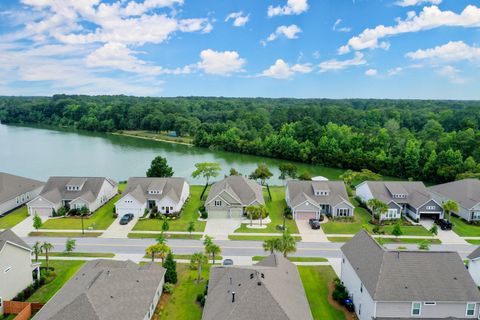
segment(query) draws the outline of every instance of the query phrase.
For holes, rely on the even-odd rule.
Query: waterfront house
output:
[[[4,172],[0,172],[0,216],[11,211],[33,199],[39,194],[44,184],[43,182],[23,177],[10,174]]]

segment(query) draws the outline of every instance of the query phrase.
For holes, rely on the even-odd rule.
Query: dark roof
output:
[[[235,198],[239,203],[245,206],[249,205],[255,201],[261,204],[265,204],[262,188],[260,184],[253,180],[246,178],[242,176],[228,176],[222,180],[213,184],[210,191],[209,191],[207,199],[205,203],[208,204],[210,202],[224,191],[228,192],[231,196]]]
[[[0,232],[0,252],[8,241],[9,242],[21,247],[23,247],[29,250],[30,248],[31,247],[20,238],[10,229],[3,230],[5,231]]]
[[[155,263],[148,263],[144,266],[140,266],[131,261],[99,260],[94,260],[85,264],[34,317],[35,320],[61,320],[65,319],[76,320],[143,320],[149,311],[150,306],[154,299],[157,289],[162,281],[166,270]]]
[[[10,174],[4,172],[0,172],[0,203],[2,203],[15,198],[16,197],[27,192],[29,192],[39,188],[45,184],[43,182]]]
[[[437,251],[408,251],[386,250],[375,241],[366,231],[362,230],[340,248],[361,280],[364,286],[375,301],[476,301],[480,301],[480,294],[472,278],[466,269],[462,260],[457,252]]]
[[[343,181],[302,181],[292,180],[287,183],[288,194],[291,206],[294,207],[307,201],[316,205],[324,204],[328,204],[332,206],[336,206],[340,203],[345,202],[349,204],[353,207],[349,201],[349,200],[345,185]],[[315,195],[314,190],[327,191],[330,193],[325,196],[319,196]]]
[[[125,195],[129,194],[141,203],[145,203],[149,199],[161,200],[167,196],[177,203],[180,200],[185,182],[185,178],[178,178],[174,177],[168,178],[146,177],[131,177],[128,181],[124,192],[122,193]],[[148,190],[155,190],[162,192],[159,194],[149,194]]]
[[[467,258],[472,260],[480,258],[480,245],[479,247],[474,250],[474,251],[469,254]]]
[[[227,319],[232,320],[253,320],[257,319],[274,320],[309,320],[313,319],[307,299],[296,266],[282,256],[274,254],[253,266],[233,266],[211,267],[210,274],[208,293],[202,319],[207,320]],[[232,292],[235,292],[235,301],[232,303]]]
[[[470,179],[465,179],[451,182],[430,187],[429,190],[442,196],[449,199],[456,201],[461,206],[468,210],[469,210],[480,203],[480,180],[472,178]]]
[[[418,208],[432,199],[431,194],[425,186],[423,182],[419,181],[365,181],[372,193],[373,197],[388,204],[389,202],[394,201],[398,203],[409,203],[413,208]],[[394,198],[392,194],[406,194],[407,198]]]

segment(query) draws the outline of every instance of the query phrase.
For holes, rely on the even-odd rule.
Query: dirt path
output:
[[[349,312],[346,308],[342,306],[336,301],[332,298],[332,294],[334,290],[334,283],[332,282],[331,281],[328,285],[328,303],[336,309],[343,312],[346,320],[356,320],[357,318],[354,313]]]

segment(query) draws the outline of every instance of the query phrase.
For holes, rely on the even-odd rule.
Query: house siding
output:
[[[156,307],[161,297],[163,291],[164,279],[165,278],[163,278],[158,287],[148,310],[144,318],[144,320],[148,320],[152,319]]]
[[[43,187],[44,186],[42,186],[27,192],[19,194],[17,195],[11,199],[4,202],[0,204],[0,215],[4,214],[25,204],[33,199],[39,195]],[[17,201],[17,196],[19,201],[18,203]]]
[[[113,185],[105,179],[100,190],[95,200],[89,206],[90,211],[95,211],[102,206],[112,198],[118,193],[118,185],[111,186]]]
[[[435,213],[440,212],[440,218],[444,217],[443,216],[443,210],[441,206],[433,200],[430,200],[422,206],[418,208],[418,211],[420,215],[423,214]],[[430,209],[426,207],[428,207],[433,207]]]
[[[356,191],[356,195],[364,202],[366,202],[374,197],[367,183],[364,183],[357,186]]]
[[[459,203],[459,212],[453,212],[457,215],[465,220],[470,222],[472,219],[471,220],[472,215],[470,209],[471,208],[466,208],[460,205]],[[440,204],[445,203],[443,202],[447,201],[451,199],[435,192],[431,191],[432,198],[434,199]],[[478,209],[480,212],[480,207]]]
[[[125,214],[130,213],[134,214],[134,216],[138,217],[142,217],[145,211],[146,206],[147,202],[143,203],[142,203],[137,200],[132,196],[129,194],[127,194],[124,196],[119,200],[115,203],[116,213],[120,216],[124,215]]]
[[[476,284],[476,285],[480,287],[480,259],[476,259],[478,260],[469,260],[469,272]]]
[[[333,207],[331,214],[336,217],[338,216],[338,214],[337,210],[340,209],[348,209],[349,211],[348,217],[349,216],[353,216],[354,207],[345,202],[341,202],[343,203],[337,204],[337,205]]]
[[[436,305],[425,305],[423,301],[417,301],[422,303],[421,308],[421,314],[414,317],[419,319],[426,318],[445,318],[452,317],[464,319],[466,318],[466,312],[467,302],[436,302]],[[377,302],[376,306],[376,316],[381,317],[412,318],[411,312],[412,310],[412,302]],[[478,315],[478,303],[476,309],[475,316],[468,318],[476,319]]]
[[[28,208],[29,215],[34,215],[36,212],[39,216],[44,217],[48,217],[52,215],[52,210],[58,210],[62,205],[63,204],[59,203],[53,205],[48,201],[42,197],[41,196],[37,196],[36,198],[27,204]]]

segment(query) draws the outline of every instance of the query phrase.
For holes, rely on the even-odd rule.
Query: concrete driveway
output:
[[[438,233],[437,238],[444,244],[468,244],[464,239],[457,235],[454,231],[450,230],[451,231],[445,231],[438,228]],[[428,230],[430,230],[434,223],[434,221],[435,220],[426,218],[427,219],[421,219],[420,222],[421,225]]]
[[[325,234],[321,228],[317,230],[313,230],[310,226],[308,220],[296,220],[296,223],[299,230],[299,234],[300,234],[302,238],[302,242],[328,242],[328,240]]]
[[[228,235],[233,233],[237,229],[241,226],[241,218],[235,219],[236,218],[226,219],[208,218],[204,232],[205,236],[206,235],[212,236],[215,240],[228,240]]]
[[[130,233],[135,225],[138,221],[138,218],[136,217],[126,225],[120,225],[119,221],[120,221],[121,217],[117,217],[114,221],[109,227],[100,237],[105,238],[128,238],[128,233]]]

